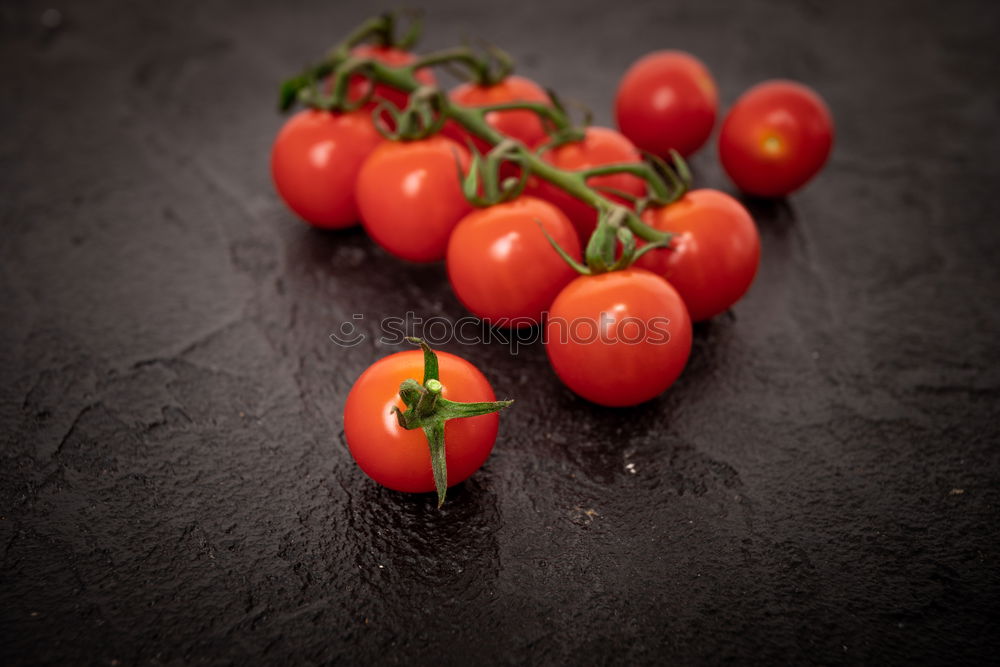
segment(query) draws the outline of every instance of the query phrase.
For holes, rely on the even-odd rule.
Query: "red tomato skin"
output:
[[[719,156],[724,169],[735,184],[745,193],[763,197],[782,197],[798,189],[818,173],[828,158],[833,142],[833,120],[825,101],[811,89],[793,81],[773,80],[756,85],[741,96],[727,114],[719,135]]]
[[[706,66],[694,56],[681,51],[664,50],[651,53],[639,59],[627,70],[620,83],[615,100],[615,117],[619,129],[639,148],[667,159],[671,147],[686,157],[696,152],[710,136],[717,116],[718,94],[715,82]]]
[[[476,107],[515,102],[530,102],[549,103],[549,96],[541,86],[527,78],[513,75],[492,86],[484,86],[469,82],[457,86],[448,93],[452,101],[467,107]],[[502,134],[520,141],[531,148],[541,142],[547,137],[544,127],[537,114],[529,110],[511,110],[487,113],[486,122]],[[486,142],[469,134],[454,122],[449,121],[444,130],[445,134],[464,145],[466,137],[470,137],[479,152],[486,152],[490,147]]]
[[[642,161],[641,155],[627,138],[613,129],[595,126],[586,128],[584,140],[569,143],[544,151],[541,156],[543,160],[562,169],[577,171],[593,167],[622,163],[634,163]],[[535,176],[530,181],[526,193],[549,201],[561,209],[573,223],[577,231],[584,248],[597,224],[597,211],[561,189]],[[624,173],[590,177],[586,183],[592,187],[604,187],[622,191],[637,196],[644,196],[646,189],[645,181],[636,176]],[[619,203],[628,203],[620,197],[606,194],[606,198]]]
[[[376,482],[393,490],[414,493],[432,492],[435,488],[427,439],[422,429],[407,430],[402,428],[391,410],[392,406],[405,407],[398,395],[399,385],[409,377],[420,382],[423,376],[423,353],[417,349],[396,353],[377,361],[361,375],[350,390],[344,408],[344,431],[349,450],[361,469]],[[445,424],[446,456],[449,486],[461,483],[482,466],[491,452],[497,435],[499,418],[496,412],[481,416],[449,420]],[[495,401],[495,396],[489,382],[478,369],[466,360],[445,352],[437,352],[444,398],[464,402]]]
[[[747,292],[757,272],[760,256],[759,234],[751,215],[738,201],[724,192],[708,189],[689,191],[681,200],[665,207],[648,209],[642,215],[642,220],[655,229],[677,233],[671,249],[650,251],[637,260],[636,265],[664,277],[681,295],[694,322],[704,321],[727,310]]]
[[[451,235],[447,253],[447,265],[450,282],[457,297],[473,313],[493,325],[520,328],[538,324],[556,296],[578,274],[554,250],[538,226],[538,220],[565,251],[579,261],[581,257],[580,247],[573,224],[558,208],[547,202],[530,196],[522,196],[512,201],[473,211],[460,222]]]
[[[393,47],[364,44],[352,49],[352,55],[359,57],[371,57],[387,65],[396,67],[409,65],[416,60],[416,56],[410,52]],[[371,101],[364,108],[370,110],[376,107],[380,99],[384,99],[400,109],[405,108],[408,101],[408,94],[386,84],[377,83],[374,88]],[[360,100],[368,91],[371,82],[363,75],[357,74],[350,77],[348,85],[348,100],[355,101]],[[419,69],[414,76],[423,84],[428,85],[435,85],[436,80],[432,70],[428,69]]]
[[[358,212],[354,195],[356,177],[362,164],[369,155],[383,140],[374,127],[368,114],[363,112],[337,113],[314,110],[304,110],[291,117],[280,130],[273,145],[270,164],[272,177],[279,195],[297,215],[316,227],[331,229],[340,229],[352,226],[358,222]]]
[[[362,165],[356,184],[356,195],[363,226],[374,241],[395,256],[414,262],[430,262],[444,259],[449,237],[455,226],[472,208],[461,192],[456,160],[460,160],[463,170],[468,168],[470,158],[467,149],[440,135],[426,139],[406,142],[386,142],[377,148]]]
[[[682,372],[690,353],[692,340],[692,325],[686,308],[678,292],[661,277],[638,267],[592,276],[580,276],[563,289],[552,305],[546,325],[546,352],[557,375],[568,388],[589,401],[609,407],[631,406],[650,400],[668,388]],[[635,323],[626,325],[627,318],[635,318],[644,328]],[[602,313],[607,317],[602,326]],[[593,339],[586,338],[593,331]],[[603,330],[604,338],[597,337]]]

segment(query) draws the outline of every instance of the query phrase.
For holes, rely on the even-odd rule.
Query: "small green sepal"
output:
[[[445,422],[450,419],[473,417],[497,412],[509,406],[514,401],[474,402],[466,403],[447,400],[442,397],[444,386],[438,377],[439,367],[437,356],[424,340],[408,336],[407,341],[418,345],[422,348],[424,356],[424,379],[422,384],[413,379],[408,379],[401,383],[399,395],[407,409],[403,411],[394,406],[393,411],[400,426],[406,430],[422,429],[427,437],[439,508],[444,503],[447,487],[446,451],[444,433]]]

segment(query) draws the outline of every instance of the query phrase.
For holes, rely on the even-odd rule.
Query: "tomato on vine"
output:
[[[624,136],[613,129],[592,126],[586,128],[582,139],[562,144],[544,151],[541,156],[543,160],[561,169],[572,171],[582,171],[589,168],[621,163],[641,162],[641,155],[632,143]],[[529,184],[527,192],[554,204],[566,213],[576,228],[581,240],[585,244],[597,223],[597,212],[591,207],[577,199],[560,187],[538,178],[533,178]],[[621,203],[628,202],[614,193],[622,192],[635,197],[642,197],[647,190],[644,180],[628,172],[588,177],[586,181],[587,185],[604,193],[608,199]]]
[[[509,75],[496,83],[486,84],[467,82],[459,85],[450,91],[449,96],[455,103],[472,108],[515,102],[533,102],[545,104],[549,102],[549,96],[541,86],[527,78],[515,75]],[[491,111],[486,114],[486,122],[503,135],[520,141],[529,147],[535,146],[546,138],[546,131],[537,114],[530,110],[514,109]],[[453,123],[446,126],[446,133],[454,138],[464,141],[464,137],[470,135]],[[475,146],[482,152],[487,151],[490,145],[477,137],[472,137]]]
[[[700,189],[687,192],[678,202],[659,208],[652,208],[643,212],[642,219],[652,228],[676,234],[670,248],[651,250],[638,259],[635,265],[663,276],[681,295],[694,322],[702,321],[724,312],[739,300],[750,287],[759,265],[760,243],[756,225],[747,210],[734,198],[718,190]]]
[[[690,353],[692,338],[691,321],[682,299],[675,289],[661,277],[640,268],[629,269],[578,277],[561,291],[551,307],[546,325],[546,351],[555,372],[565,385],[585,399],[604,406],[631,406],[650,400],[668,388],[682,372]]]
[[[273,145],[270,163],[272,178],[279,194],[292,210],[309,223],[320,228],[337,229],[352,226],[359,220],[354,192],[356,179],[361,165],[373,150],[383,141],[374,127],[369,114],[361,111],[342,113],[317,110],[304,110],[291,117],[280,130]]]
[[[695,57],[682,51],[665,50],[651,53],[638,60],[627,70],[620,83],[615,99],[615,116],[619,130],[639,148],[664,158],[668,158],[671,148],[686,157],[696,152],[710,136],[717,115],[718,95],[716,85],[707,67]]]
[[[523,195],[516,199],[477,210],[467,215],[452,232],[447,251],[447,267],[450,282],[457,297],[472,313],[494,325],[517,328],[538,324],[560,290],[573,279],[576,273],[553,249],[545,236],[545,232],[576,260],[580,260],[580,248],[574,226],[557,207],[543,200]]]
[[[409,94],[394,87],[380,83],[373,83],[362,74],[354,74],[349,78],[347,99],[355,103],[370,94],[370,101],[365,107],[370,110],[375,108],[379,100],[385,100],[398,108],[405,108]],[[416,61],[416,56],[407,50],[389,46],[370,44],[363,44],[352,48],[352,56],[373,58],[387,65],[396,67],[410,65]],[[435,85],[436,79],[431,69],[420,69],[415,72],[415,78],[424,85]]]
[[[411,141],[387,141],[372,152],[360,169],[355,192],[363,226],[374,241],[396,257],[417,262],[430,262],[444,259],[450,234],[455,226],[472,208],[462,193],[457,170],[459,164],[463,170],[468,168],[470,157],[466,148],[447,138],[439,135]]]
[[[774,80],[759,84],[743,94],[729,111],[723,123],[719,139],[719,156],[725,171],[737,186],[746,193],[764,197],[782,197],[805,185],[822,168],[828,157],[833,143],[833,121],[827,106],[814,90],[793,81]]]
[[[497,435],[499,419],[496,413],[513,401],[497,401],[488,380],[475,366],[458,356],[442,352],[434,353],[422,340],[410,338],[424,349],[395,353],[374,363],[356,380],[349,393],[344,408],[344,433],[350,453],[363,471],[376,482],[393,490],[414,493],[437,491],[439,507],[444,500],[446,488],[464,481],[481,467],[491,452]]]

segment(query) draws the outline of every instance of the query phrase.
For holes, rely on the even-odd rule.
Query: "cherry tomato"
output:
[[[740,189],[749,194],[765,197],[779,197],[790,193],[807,183],[822,168],[828,157],[833,143],[833,122],[826,104],[812,89],[792,81],[775,80],[758,84],[743,94],[729,111],[723,123],[719,139],[720,160],[727,174]]]
[[[354,192],[356,177],[362,164],[368,156],[383,140],[374,127],[368,113],[359,111],[344,114],[314,110],[304,110],[292,116],[280,130],[273,145],[271,157],[271,174],[279,194],[294,212],[314,226],[324,228],[343,228],[357,224],[358,214]]]
[[[473,83],[464,83],[451,90],[448,96],[456,103],[469,107],[476,107],[515,102],[530,102],[549,103],[548,93],[536,83],[524,77],[513,75],[496,84],[484,86]],[[529,110],[492,111],[486,115],[486,122],[502,134],[519,140],[531,148],[547,137],[543,124],[537,114]],[[468,135],[463,128],[452,122],[446,125],[445,134],[463,143]],[[489,145],[477,137],[472,137],[474,144],[481,153],[489,150]]]
[[[373,240],[395,256],[415,262],[437,261],[444,258],[450,234],[455,226],[472,208],[461,192],[456,160],[467,170],[470,159],[467,149],[440,135],[417,141],[386,142],[377,148],[362,165],[357,181],[356,194],[363,225]]]
[[[402,410],[406,408],[398,394],[401,382],[409,378],[420,380],[424,371],[424,357],[421,351],[413,350],[393,354],[374,363],[357,380],[349,393],[344,410],[344,432],[350,452],[363,471],[376,482],[394,490],[415,493],[429,492],[435,489],[427,438],[422,429],[407,430],[401,427],[392,411],[393,405]],[[493,413],[480,416],[447,420],[444,428],[448,486],[464,481],[483,465],[492,450],[498,430],[499,415]],[[454,401],[473,402],[495,401],[494,393],[488,381],[476,367],[462,358],[443,352],[437,352],[443,397]]]
[[[760,244],[757,229],[751,216],[739,202],[725,193],[709,189],[689,191],[679,202],[657,209],[649,209],[642,214],[643,221],[656,229],[678,233],[670,249],[654,250],[643,255],[635,264],[663,276],[680,293],[694,322],[705,320],[725,311],[746,293],[759,266]]]
[[[552,305],[546,325],[546,351],[556,373],[565,385],[587,400],[606,406],[626,406],[639,404],[656,396],[669,387],[681,373],[689,357],[692,340],[692,326],[686,307],[677,291],[661,277],[638,267],[592,276],[580,276],[563,289]]]
[[[558,293],[577,274],[552,247],[538,225],[539,221],[559,245],[575,259],[580,260],[580,248],[573,225],[559,209],[545,201],[529,196],[522,196],[514,200],[472,212],[461,221],[452,233],[447,252],[447,263],[449,278],[456,295],[468,309],[481,318],[495,325],[518,328],[540,323],[543,311],[547,310]]]
[[[697,151],[710,136],[717,115],[718,97],[716,85],[709,71],[701,61],[686,52],[666,50],[651,53],[641,58],[632,65],[622,78],[615,99],[615,114],[618,127],[637,147],[666,158],[672,148],[687,157]]]
[[[641,162],[641,155],[628,139],[615,130],[601,127],[587,127],[583,140],[569,143],[544,151],[542,159],[559,168],[574,171],[611,164]],[[597,213],[593,208],[573,197],[563,190],[538,178],[533,178],[527,191],[533,195],[553,203],[565,212],[576,228],[584,247],[596,225]],[[624,173],[590,177],[587,181],[589,186],[615,189],[637,196],[645,195],[646,188],[645,182],[637,176]],[[611,194],[605,194],[610,200],[626,203],[623,199]]]
[[[359,57],[371,57],[387,65],[397,67],[411,64],[416,60],[416,56],[410,52],[392,47],[363,44],[352,49],[352,55]],[[365,107],[370,110],[374,108],[380,100],[384,99],[398,108],[405,108],[408,101],[408,94],[386,84],[376,83],[372,92],[371,102]],[[350,77],[348,85],[348,100],[357,101],[367,94],[372,83],[368,78],[361,74],[357,74]],[[416,78],[423,84],[433,86],[436,82],[433,72],[429,69],[420,69],[415,74]]]

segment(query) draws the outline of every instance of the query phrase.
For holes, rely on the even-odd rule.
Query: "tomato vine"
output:
[[[470,79],[482,84],[493,84],[511,73],[513,62],[500,50],[489,46],[482,55],[467,47],[452,48],[424,55],[405,65],[392,66],[374,57],[354,54],[351,50],[368,40],[384,47],[411,47],[419,37],[420,23],[415,18],[401,37],[397,37],[398,15],[390,13],[367,20],[322,59],[281,85],[279,107],[285,111],[297,103],[316,109],[347,112],[369,105],[374,84],[387,85],[410,96],[406,109],[393,108],[390,102],[380,101],[372,113],[377,129],[395,140],[417,139],[440,131],[447,120],[454,122],[498,153],[483,158],[513,162],[522,170],[523,179],[532,174],[598,211],[597,225],[587,245],[583,264],[574,260],[549,238],[554,247],[579,273],[590,275],[626,269],[645,252],[669,246],[674,235],[645,224],[639,214],[646,205],[662,206],[679,200],[690,187],[690,175],[682,157],[672,152],[672,165],[650,156],[650,161],[604,165],[580,171],[563,170],[541,159],[542,150],[580,137],[559,99],[550,91],[550,105],[537,102],[513,102],[470,108],[454,102],[436,86],[421,82],[416,73],[434,65],[461,68]],[[487,114],[510,110],[526,110],[537,114],[551,138],[540,147],[531,147],[503,135],[487,122]],[[611,174],[631,174],[645,181],[648,195],[636,202],[637,211],[608,199],[608,193],[588,186],[587,178]],[[348,82],[358,75],[369,78],[368,94],[361,99],[349,99]],[[514,192],[513,186],[485,184],[487,196]],[[496,177],[498,170],[489,166],[478,174]],[[392,127],[384,120],[387,115],[392,121]]]

